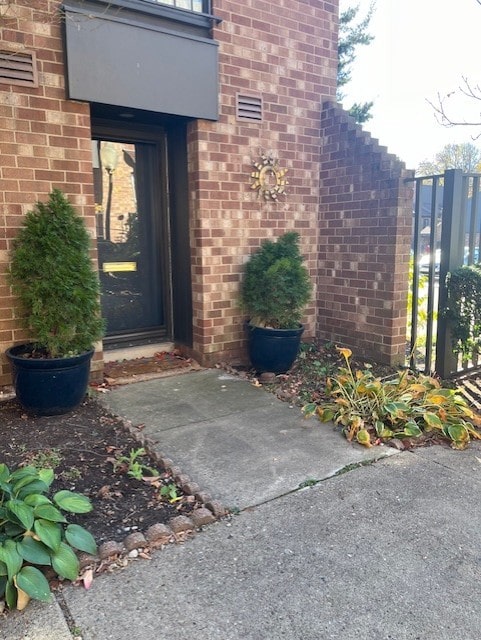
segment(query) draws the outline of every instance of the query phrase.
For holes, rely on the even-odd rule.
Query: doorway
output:
[[[166,136],[161,132],[145,137],[106,129],[97,129],[92,142],[98,254],[102,312],[106,322],[106,335],[104,339],[104,349],[168,340],[172,339],[172,294],[170,260],[170,240],[167,192],[167,167]]]

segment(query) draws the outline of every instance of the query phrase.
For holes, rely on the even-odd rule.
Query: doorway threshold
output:
[[[123,385],[135,382],[145,381],[163,377],[167,377],[201,369],[200,365],[192,359],[183,357],[171,342],[118,349],[105,353],[104,366],[104,381],[109,386]]]
[[[126,360],[132,360],[145,357],[152,357],[157,353],[165,352],[170,353],[176,348],[173,342],[161,342],[161,343],[142,345],[108,350],[104,350],[103,355],[104,363],[115,362]]]

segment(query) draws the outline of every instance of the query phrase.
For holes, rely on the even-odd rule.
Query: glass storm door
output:
[[[140,142],[93,139],[94,180],[97,228],[99,270],[101,285],[102,312],[106,322],[106,345],[147,342],[166,335],[165,274],[167,261],[163,260],[167,245],[162,220],[161,144],[157,142]]]

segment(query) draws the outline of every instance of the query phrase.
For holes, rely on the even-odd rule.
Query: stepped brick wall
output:
[[[345,112],[337,105],[329,102],[324,105],[322,116],[322,154],[321,158],[317,296],[317,336],[350,347],[361,355],[392,364],[404,362],[406,345],[406,322],[409,260],[412,231],[412,183],[406,182],[412,175],[396,157],[389,154]]]

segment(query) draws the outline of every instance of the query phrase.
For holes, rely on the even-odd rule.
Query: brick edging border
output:
[[[208,493],[201,490],[200,486],[181,470],[172,460],[162,453],[155,451],[153,441],[136,430],[131,421],[127,420],[113,413],[121,427],[126,431],[142,445],[163,471],[171,473],[174,481],[186,495],[193,496],[202,506],[193,510],[188,516],[182,515],[176,516],[170,519],[167,524],[161,523],[152,524],[145,532],[138,531],[128,534],[121,542],[110,540],[99,545],[97,556],[84,553],[79,554],[80,570],[113,564],[120,558],[135,558],[149,552],[180,541],[193,534],[204,526],[212,523],[228,515],[229,511],[218,500],[214,500]]]

